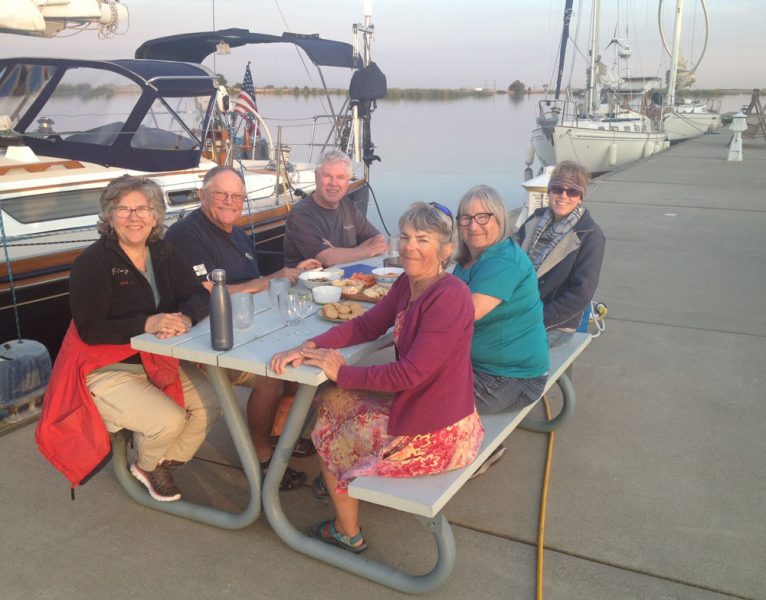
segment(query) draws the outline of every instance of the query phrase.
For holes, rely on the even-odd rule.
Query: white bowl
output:
[[[321,271],[308,271],[300,273],[299,278],[307,288],[312,289],[318,286],[329,286],[334,279],[338,279],[333,275],[335,274]]]
[[[330,267],[323,270],[322,272],[329,276],[331,280],[335,280],[344,278],[345,274],[344,270],[339,268],[334,268]]]
[[[379,284],[385,286],[391,286],[401,274],[404,273],[404,269],[399,267],[384,267],[372,269],[372,273]]]
[[[341,297],[341,288],[336,286],[328,285],[323,285],[312,288],[312,294],[314,301],[319,304],[325,304],[339,301]]]

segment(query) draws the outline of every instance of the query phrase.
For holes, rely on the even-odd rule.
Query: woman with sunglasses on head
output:
[[[178,501],[181,496],[170,471],[193,457],[220,411],[212,386],[197,366],[173,359],[137,352],[130,347],[131,337],[148,332],[165,339],[185,333],[197,321],[208,315],[209,295],[197,281],[190,267],[170,244],[163,241],[165,207],[161,188],[151,180],[125,175],[109,183],[100,197],[98,230],[102,237],[83,251],[73,264],[68,288],[72,320],[53,369],[36,438],[43,454],[70,479],[74,487],[92,475],[110,455],[109,431],[132,430],[137,456],[129,469],[157,501]]]
[[[599,279],[606,243],[604,234],[582,203],[587,191],[589,174],[586,168],[572,161],[564,161],[555,166],[548,184],[549,206],[536,210],[523,225],[517,234],[520,245],[529,256],[537,273],[541,299],[544,304],[545,329],[557,329],[565,331],[575,331],[580,323],[583,313],[593,298]]]
[[[460,238],[454,274],[469,286],[473,302],[475,323],[471,351],[473,368],[475,400],[479,414],[518,411],[537,400],[544,387],[549,366],[548,347],[536,274],[527,256],[510,237],[510,223],[505,203],[497,191],[485,184],[468,189],[459,203],[457,216]],[[500,445],[475,474],[480,475],[501,458],[506,449]]]
[[[414,477],[460,468],[473,461],[480,447],[484,432],[474,404],[470,351],[474,311],[467,286],[444,271],[455,247],[455,230],[451,212],[440,204],[415,203],[399,218],[399,253],[404,271],[381,301],[362,315],[302,344],[297,348],[274,355],[270,368],[279,374],[287,366],[304,364],[319,366],[336,385],[318,396],[318,418],[312,436],[320,461],[323,479],[316,479],[313,488],[318,495],[326,489],[337,513],[335,518],[316,524],[309,533],[322,541],[358,553],[368,547],[358,521],[359,501],[347,495],[348,482],[358,476]],[[395,361],[371,366],[347,366],[336,349],[379,338],[393,326]]]

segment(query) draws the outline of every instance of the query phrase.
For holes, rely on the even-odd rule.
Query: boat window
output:
[[[196,189],[183,190],[169,191],[167,194],[168,198],[168,202],[170,206],[177,206],[189,204],[194,204],[199,202]]]
[[[38,96],[45,84],[55,73],[56,68],[44,65],[15,64],[0,68],[0,114],[9,117],[12,128]]]
[[[12,198],[4,198],[0,200],[0,207],[15,220],[24,224],[36,223],[97,214],[101,189],[86,189],[82,190],[59,191],[54,193]]]
[[[131,142],[131,146],[136,148],[160,150],[189,150],[194,148],[199,144],[189,133],[180,120],[191,124],[201,122],[203,115],[199,114],[194,104],[194,98],[181,98],[179,99],[165,99],[169,103],[174,103],[171,109],[159,99],[155,101],[143,120]]]
[[[130,114],[140,94],[140,89],[138,85],[118,73],[88,68],[75,68],[67,70],[51,96],[39,112],[40,119],[33,123],[25,133],[57,134],[66,140],[101,145],[111,145]]]

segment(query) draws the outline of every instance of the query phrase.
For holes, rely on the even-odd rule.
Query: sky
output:
[[[375,31],[373,58],[386,74],[389,87],[410,88],[506,87],[516,79],[533,88],[551,82],[560,37],[564,0],[372,0],[372,14]],[[188,32],[238,27],[261,33],[318,33],[322,37],[351,43],[353,23],[362,23],[364,0],[121,0],[129,9],[130,20],[111,39],[100,39],[96,31],[66,32],[52,39],[0,34],[0,56],[52,56],[78,58],[130,58],[141,43],[151,38]],[[766,88],[766,68],[763,63],[762,37],[766,22],[762,0],[707,0],[711,31],[706,53],[697,71],[697,88]],[[627,38],[633,51],[630,66],[630,75],[663,75],[668,63],[658,32],[658,0],[607,0],[601,10],[601,45],[606,46],[617,28],[619,38]],[[234,83],[242,80],[245,63],[250,60],[256,86],[277,85],[320,87],[320,81],[310,64],[310,76],[292,46],[280,45],[233,49],[231,55],[208,58],[204,63]],[[704,38],[703,15],[699,0],[686,0],[682,52],[688,59],[698,61]],[[577,46],[586,53],[591,3],[575,0],[575,13],[570,35],[574,35],[579,16],[580,28]],[[663,21],[669,45],[672,37],[675,0],[664,0]],[[346,85],[348,74],[331,68],[324,72],[330,86]],[[571,73],[574,86],[583,84],[585,69],[581,53]],[[604,62],[611,63],[611,52],[604,52]]]

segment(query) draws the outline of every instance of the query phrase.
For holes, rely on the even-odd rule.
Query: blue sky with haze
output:
[[[372,55],[387,75],[389,87],[506,87],[517,78],[529,86],[539,86],[550,81],[561,29],[564,0],[378,0],[373,2],[373,21],[377,29]],[[102,41],[93,30],[72,36],[47,39],[0,34],[0,56],[26,55],[89,58],[127,58],[146,39],[172,34],[212,29],[215,16],[215,28],[240,27],[263,33],[279,34],[286,29],[298,33],[317,33],[326,38],[351,41],[351,25],[362,20],[363,0],[258,0],[243,1],[227,0],[122,0],[131,13],[126,33]],[[697,74],[698,88],[741,88],[766,87],[762,40],[766,22],[763,0],[707,0],[712,26],[707,52]],[[619,37],[628,36],[633,52],[630,69],[633,75],[661,75],[667,67],[667,57],[662,50],[657,24],[658,0],[635,0],[628,2],[602,1],[601,41],[607,45],[619,22]],[[215,57],[215,68],[233,82],[241,81],[245,62],[251,60],[256,85],[321,85],[315,74],[309,78],[294,50],[282,46],[235,49],[230,56]],[[702,46],[702,14],[698,0],[685,0],[685,33],[682,51],[696,59]],[[590,3],[583,2],[578,46],[586,52]],[[672,35],[674,0],[665,0],[664,20],[668,37]],[[348,75],[326,72],[330,85],[344,85]],[[573,72],[573,84],[582,85],[585,67],[580,61]],[[211,57],[204,63],[213,69]]]

